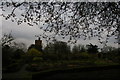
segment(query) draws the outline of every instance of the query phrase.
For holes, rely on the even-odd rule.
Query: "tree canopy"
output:
[[[40,25],[40,29],[44,30],[44,32],[40,37],[44,38],[47,40],[54,40],[56,36],[61,36],[63,39],[66,38],[68,39],[68,42],[75,43],[80,38],[85,39],[89,39],[92,37],[98,37],[98,39],[102,44],[102,39],[103,39],[105,35],[102,34],[106,34],[106,41],[107,43],[109,39],[111,36],[115,36],[119,44],[120,42],[120,36],[117,35],[120,35],[120,2],[51,2],[33,1],[29,2],[25,1],[21,2],[9,1],[5,0],[1,2],[1,5],[0,5],[3,12],[2,16],[6,19],[6,20],[11,19],[12,22],[17,22],[18,26],[19,25],[23,23],[26,23],[31,26],[38,25]],[[48,36],[47,33],[52,33],[55,35]],[[8,9],[12,12],[9,13],[5,13]],[[20,13],[17,13],[17,11],[20,11]]]

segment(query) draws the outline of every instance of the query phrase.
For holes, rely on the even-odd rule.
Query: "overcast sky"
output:
[[[2,27],[0,27],[0,30],[2,30],[2,34],[6,33],[9,34],[12,30],[12,34],[14,38],[15,36],[15,41],[24,42],[28,47],[30,44],[34,44],[34,40],[38,39],[34,36],[37,35],[44,33],[43,32],[43,31],[39,29],[40,25],[39,26],[35,25],[31,27],[32,26],[30,26],[25,23],[20,24],[22,25],[17,25],[17,23],[15,22],[10,21],[12,20],[5,20],[4,18],[0,17],[0,19],[2,22]],[[85,45],[90,43],[95,44],[96,44],[100,47],[104,46],[99,43],[97,38],[92,38],[91,40],[87,40],[79,39],[77,44],[84,44],[82,45],[86,44]],[[115,42],[115,39],[114,38],[110,38],[108,45],[109,46],[118,47],[118,45],[113,43]],[[58,40],[67,41],[62,39],[63,38],[58,37]],[[8,14],[10,10],[11,11],[12,10],[8,9],[7,9],[6,13]],[[19,13],[20,15],[20,11],[18,9],[16,13],[18,14]],[[46,43],[45,40],[44,42],[43,40],[43,47]]]
[[[6,33],[9,34],[12,30],[12,34],[14,38],[15,36],[15,40],[20,42],[24,42],[28,47],[30,44],[34,44],[34,40],[38,39],[37,38],[37,37],[34,36],[37,35],[44,33],[43,32],[43,31],[39,29],[39,26],[34,26],[36,25],[32,26],[32,27],[24,23],[20,25],[16,25],[18,24],[14,22],[11,22],[11,20],[7,20],[7,21],[2,18],[2,34]],[[101,47],[103,46],[98,42],[97,38],[92,38],[91,40],[87,40],[79,39],[77,44],[84,44],[82,45],[92,43],[94,44],[98,44],[100,48]],[[117,47],[118,45],[113,43],[115,42],[114,38],[110,38],[108,45],[110,45],[114,47]],[[58,40],[67,41],[62,39],[63,38],[58,38]],[[43,45],[47,44],[45,43],[47,42],[43,41]]]

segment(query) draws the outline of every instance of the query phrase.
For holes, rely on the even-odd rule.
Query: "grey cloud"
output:
[[[20,26],[16,25],[16,24],[9,21],[4,21],[1,23],[3,23],[2,27],[4,27],[2,29],[3,33],[10,33],[12,31],[13,36],[16,38],[22,38],[31,39],[35,38],[35,35],[40,34],[42,34],[42,30],[40,30],[37,26],[29,27],[29,26],[25,24],[21,24]]]

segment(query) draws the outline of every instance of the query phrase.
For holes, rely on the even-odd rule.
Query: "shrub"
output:
[[[35,57],[42,56],[42,52],[41,52],[34,48],[30,48],[32,49],[28,50],[27,55],[30,56]]]
[[[38,62],[43,61],[43,58],[41,57],[34,57],[33,60],[34,62]]]
[[[35,57],[42,57],[42,52],[39,51],[34,48],[31,48],[30,50],[28,50],[28,52],[26,53],[26,60],[27,60],[27,62],[31,63],[33,60],[35,60]],[[34,59],[33,59],[34,58]],[[38,58],[37,58],[38,59]]]

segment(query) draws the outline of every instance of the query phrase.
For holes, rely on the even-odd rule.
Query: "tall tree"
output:
[[[68,46],[66,42],[58,41],[53,42],[55,43],[51,43],[46,46],[44,50],[45,53],[49,54],[58,55],[56,56],[60,59],[62,59],[65,58],[63,59],[67,58],[68,60],[68,56],[71,52],[69,44]]]
[[[44,52],[52,53],[50,52],[57,54],[62,54],[67,53],[65,54],[72,52],[70,50],[70,46],[66,44],[68,43],[60,41],[55,41],[54,43],[50,43],[46,46],[44,50],[46,51]]]

